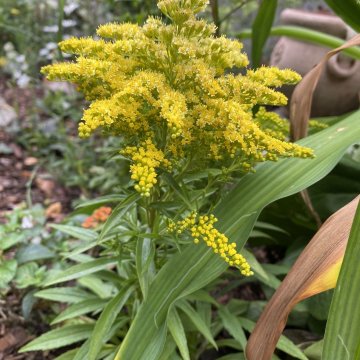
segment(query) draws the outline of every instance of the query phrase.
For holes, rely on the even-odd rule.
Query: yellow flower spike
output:
[[[130,165],[131,179],[139,182],[134,186],[135,190],[139,192],[142,196],[149,197],[151,190],[157,182],[156,168],[158,168],[165,163],[166,164],[165,158],[163,152],[155,147],[151,140],[145,141],[140,148],[132,147],[127,147],[121,151],[122,155],[130,157],[132,164]]]
[[[344,255],[348,238],[350,233],[352,223],[360,197],[358,197],[335,213],[324,223],[301,254],[284,280],[274,294],[261,315],[248,341],[246,349],[247,360],[270,360],[274,351],[279,338],[286,324],[288,316],[295,305],[300,301],[306,298],[335,287]]]
[[[170,233],[175,231],[179,234],[186,230],[190,231],[194,243],[198,244],[202,239],[208,247],[212,248],[215,254],[219,254],[229,265],[237,267],[243,276],[250,276],[254,274],[250,270],[250,266],[242,255],[236,252],[236,243],[227,244],[229,241],[225,234],[220,233],[213,225],[217,220],[211,213],[210,217],[206,215],[197,217],[197,213],[193,212],[183,220],[177,222],[176,225],[173,221],[169,221],[168,230]]]

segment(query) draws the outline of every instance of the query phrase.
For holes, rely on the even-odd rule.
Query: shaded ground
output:
[[[33,313],[32,318],[27,321],[20,315],[21,311],[21,306],[18,294],[14,293],[6,295],[6,299],[0,300],[0,360],[50,360],[56,357],[48,352],[35,352],[19,354],[17,350],[26,343],[49,329],[40,318],[39,313]]]
[[[10,211],[24,201],[34,204],[39,203],[43,204],[47,207],[54,203],[61,203],[62,212],[68,212],[70,209],[71,202],[79,193],[77,189],[68,189],[63,187],[49,174],[39,165],[38,159],[27,155],[25,151],[14,141],[17,141],[0,129],[0,142],[3,152],[0,151],[0,222],[4,222],[4,216],[6,212]]]
[[[55,179],[40,166],[40,161],[34,157],[30,156],[20,145],[17,141],[16,135],[8,132],[4,129],[0,127],[0,222],[4,222],[4,214],[25,201],[29,204],[43,203],[46,207],[54,203],[60,203],[63,212],[69,212],[72,199],[79,195],[78,189],[71,189],[65,188],[55,181]],[[18,115],[20,127],[25,131],[32,131],[27,126],[26,116],[34,101],[34,96],[38,97],[43,95],[40,90],[36,91],[32,90],[7,87],[5,79],[0,79],[0,95],[4,98],[7,103],[15,109]]]
[[[47,209],[47,216],[52,220],[59,220],[71,210],[71,202],[79,196],[79,190],[66,188],[57,182],[41,165],[41,161],[31,155],[17,142],[16,133],[10,133],[0,126],[0,223],[4,223],[6,214],[16,207],[25,203],[29,205],[39,203]],[[30,319],[26,320],[22,317],[21,301],[23,296],[14,289],[4,296],[0,296],[0,360],[50,360],[56,357],[55,352],[35,352],[19,354],[18,349],[32,339],[50,329],[42,317],[44,313],[43,309],[32,312]],[[26,115],[33,102],[33,96],[42,96],[29,90],[8,88],[4,79],[0,79],[0,96],[17,111],[21,128],[25,131],[30,131],[26,125]]]

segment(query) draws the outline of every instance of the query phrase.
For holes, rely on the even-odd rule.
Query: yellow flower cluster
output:
[[[289,122],[278,115],[274,112],[267,112],[264,107],[260,107],[258,111],[255,116],[255,122],[258,127],[268,135],[274,138],[281,140],[285,140],[289,133]]]
[[[170,164],[168,160],[164,158],[164,154],[159,150],[157,150],[153,143],[148,139],[140,148],[128,146],[120,152],[126,156],[130,157],[133,163],[130,167],[131,179],[136,181],[137,183],[134,187],[142,196],[149,197],[151,190],[157,182],[157,175],[155,169],[161,165],[166,168],[170,168]]]
[[[71,38],[60,43],[61,50],[75,55],[75,61],[46,66],[42,70],[50,80],[55,79],[74,82],[92,104],[85,111],[79,130],[80,137],[86,137],[99,128],[106,134],[122,135],[125,144],[140,149],[145,140],[149,140],[158,151],[174,165],[190,158],[199,167],[231,167],[236,162],[239,168],[249,172],[257,162],[285,157],[313,157],[312,150],[285,141],[286,123],[276,115],[266,111],[264,107],[254,116],[254,107],[260,105],[278,106],[287,104],[286,96],[274,89],[286,84],[295,84],[301,77],[291,70],[282,70],[272,67],[262,67],[256,70],[233,74],[230,69],[248,66],[247,56],[241,52],[242,45],[239,41],[215,36],[215,26],[197,18],[196,14],[206,8],[207,0],[160,0],[158,4],[159,9],[169,18],[170,22],[164,22],[159,18],[149,17],[143,26],[126,23],[120,24],[112,23],[100,26],[96,34],[104,39],[80,38]],[[147,194],[157,176],[153,175],[145,182],[146,186],[138,184],[141,193]],[[134,169],[131,174],[141,177],[145,177]],[[146,176],[155,172],[149,170]]]
[[[217,219],[214,215],[206,216],[208,215],[198,216],[195,211],[183,220],[176,222],[170,221],[168,228],[169,232],[174,232],[177,234],[181,234],[186,230],[190,230],[194,243],[197,244],[202,240],[210,247],[213,249],[214,253],[218,254],[231,266],[237,267],[243,276],[250,276],[254,273],[250,270],[250,266],[244,257],[236,251],[236,243],[230,243],[228,238],[214,227],[214,223],[218,222]]]

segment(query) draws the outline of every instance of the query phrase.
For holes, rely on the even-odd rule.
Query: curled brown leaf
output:
[[[280,336],[286,324],[288,316],[293,307],[300,301],[306,298],[331,288],[335,287],[351,228],[352,223],[359,200],[360,195],[351,202],[339,210],[326,221],[312,239],[301,254],[284,280],[274,294],[261,315],[249,339],[246,349],[247,360],[270,360]]]

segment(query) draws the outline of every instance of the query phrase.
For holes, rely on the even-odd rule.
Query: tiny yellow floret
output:
[[[182,220],[176,222],[176,223],[170,220],[168,226],[168,231],[171,233],[181,234],[187,230],[191,232],[191,235],[195,244],[199,244],[201,238],[205,242],[208,247],[212,248],[215,254],[219,254],[221,258],[231,266],[237,267],[243,276],[249,276],[253,275],[249,265],[246,260],[241,254],[236,251],[236,242],[229,243],[229,239],[222,233],[217,230],[213,225],[219,220],[212,214],[209,216],[205,215],[199,216],[196,212],[192,212],[189,216]]]

